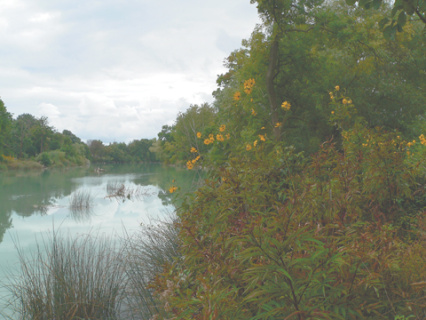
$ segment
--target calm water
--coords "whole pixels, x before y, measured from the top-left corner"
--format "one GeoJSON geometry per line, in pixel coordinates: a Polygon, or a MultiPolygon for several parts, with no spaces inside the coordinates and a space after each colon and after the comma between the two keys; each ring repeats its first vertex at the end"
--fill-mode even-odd
{"type": "MultiPolygon", "coordinates": [[[[110,235],[120,235],[124,229],[129,233],[136,231],[141,223],[147,224],[154,220],[163,220],[173,214],[174,208],[171,195],[167,191],[173,180],[184,190],[189,190],[197,179],[195,172],[158,165],[142,165],[138,166],[127,166],[103,167],[104,171],[96,172],[94,168],[83,168],[60,170],[50,170],[42,172],[8,173],[0,174],[0,280],[4,281],[7,270],[19,268],[15,243],[19,240],[19,246],[28,252],[34,251],[35,241],[53,230],[69,235],[75,235],[89,232],[94,230],[98,233],[110,235]],[[79,194],[89,195],[90,208],[71,208],[72,198],[79,194]],[[124,190],[124,196],[116,191],[120,189],[124,190]]],[[[6,292],[0,288],[0,300],[6,292]]]]}

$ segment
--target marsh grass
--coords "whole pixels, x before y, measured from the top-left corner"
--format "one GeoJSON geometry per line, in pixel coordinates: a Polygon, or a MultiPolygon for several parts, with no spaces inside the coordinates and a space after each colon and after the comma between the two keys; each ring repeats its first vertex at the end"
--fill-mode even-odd
{"type": "Polygon", "coordinates": [[[69,237],[60,237],[54,232],[50,237],[37,244],[36,250],[30,254],[25,253],[17,244],[20,267],[20,271],[10,275],[11,283],[5,285],[11,295],[9,306],[13,308],[14,315],[13,319],[32,319],[36,320],[53,319],[118,319],[118,315],[123,298],[123,289],[126,285],[126,279],[123,267],[121,251],[109,239],[96,236],[84,235],[73,239],[69,237]]]}
{"type": "Polygon", "coordinates": [[[178,231],[175,223],[171,220],[141,227],[140,232],[126,238],[126,248],[125,252],[126,258],[126,273],[128,281],[126,291],[126,305],[132,310],[130,319],[141,319],[145,320],[154,319],[155,315],[165,315],[164,304],[153,293],[149,286],[149,282],[153,280],[157,274],[163,273],[163,265],[172,263],[175,258],[180,256],[179,250],[178,231]]]}
{"type": "Polygon", "coordinates": [[[91,214],[94,202],[94,198],[89,191],[85,190],[77,190],[70,196],[69,203],[69,208],[73,219],[78,221],[85,220],[89,218],[91,214]]]}
{"type": "Polygon", "coordinates": [[[153,195],[153,193],[148,191],[147,189],[140,186],[127,186],[123,183],[111,181],[107,183],[106,189],[107,193],[107,198],[114,198],[118,200],[139,200],[144,197],[153,195]]]}
{"type": "Polygon", "coordinates": [[[10,294],[0,305],[12,311],[12,315],[4,319],[37,320],[46,320],[59,319],[63,320],[112,319],[145,320],[154,319],[156,315],[165,315],[164,304],[153,293],[148,284],[158,274],[162,272],[164,263],[172,263],[173,259],[179,256],[178,233],[176,225],[171,221],[144,226],[136,233],[123,237],[120,242],[117,238],[102,237],[97,234],[90,234],[73,237],[62,237],[57,230],[37,241],[36,249],[29,253],[22,249],[17,240],[15,241],[20,267],[10,274],[4,287],[10,294]]]}

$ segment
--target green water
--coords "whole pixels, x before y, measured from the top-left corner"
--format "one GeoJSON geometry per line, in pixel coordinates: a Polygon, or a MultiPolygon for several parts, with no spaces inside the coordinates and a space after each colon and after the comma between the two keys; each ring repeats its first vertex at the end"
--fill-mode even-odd
{"type": "MultiPolygon", "coordinates": [[[[101,234],[121,236],[124,229],[128,234],[137,231],[141,223],[146,224],[166,219],[173,215],[175,208],[175,203],[171,194],[167,191],[173,183],[178,185],[182,193],[191,189],[199,178],[195,172],[161,165],[149,165],[127,166],[126,165],[103,167],[99,171],[92,167],[58,170],[49,170],[41,172],[22,172],[0,173],[0,282],[6,283],[8,271],[19,269],[16,244],[27,252],[34,251],[37,242],[52,230],[72,236],[94,231],[101,234]],[[89,195],[88,206],[72,208],[72,198],[79,194],[89,195]],[[121,187],[124,193],[114,192],[121,187]]],[[[0,301],[5,298],[5,290],[0,287],[0,301]]]]}

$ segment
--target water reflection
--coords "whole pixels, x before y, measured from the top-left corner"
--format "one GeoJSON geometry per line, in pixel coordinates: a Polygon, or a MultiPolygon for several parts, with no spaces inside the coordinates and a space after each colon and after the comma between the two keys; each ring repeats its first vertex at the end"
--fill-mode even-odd
{"type": "Polygon", "coordinates": [[[59,221],[68,220],[73,221],[78,225],[84,223],[100,223],[100,221],[112,221],[121,217],[132,218],[136,225],[143,215],[152,214],[156,216],[161,215],[160,210],[170,211],[177,205],[167,191],[174,179],[179,186],[181,193],[191,190],[200,178],[197,172],[161,165],[150,164],[130,166],[104,166],[101,171],[90,168],[80,168],[61,170],[51,170],[32,172],[22,172],[0,173],[0,244],[7,230],[13,227],[18,230],[27,223],[31,223],[34,229],[42,230],[54,220],[59,221]],[[87,191],[90,196],[87,199],[87,191]]]}

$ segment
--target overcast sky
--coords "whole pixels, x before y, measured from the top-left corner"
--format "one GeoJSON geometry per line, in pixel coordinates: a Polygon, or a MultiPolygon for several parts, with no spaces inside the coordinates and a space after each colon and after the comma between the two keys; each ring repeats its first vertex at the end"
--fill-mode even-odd
{"type": "Polygon", "coordinates": [[[259,19],[255,5],[251,5],[249,0],[0,0],[0,96],[9,111],[15,118],[22,113],[30,113],[37,117],[47,116],[50,124],[60,131],[68,129],[84,140],[99,139],[105,142],[129,142],[135,139],[156,137],[163,124],[172,124],[179,111],[185,111],[190,105],[213,101],[211,94],[216,88],[216,76],[224,72],[223,61],[231,52],[241,46],[241,40],[249,37],[259,19]]]}

